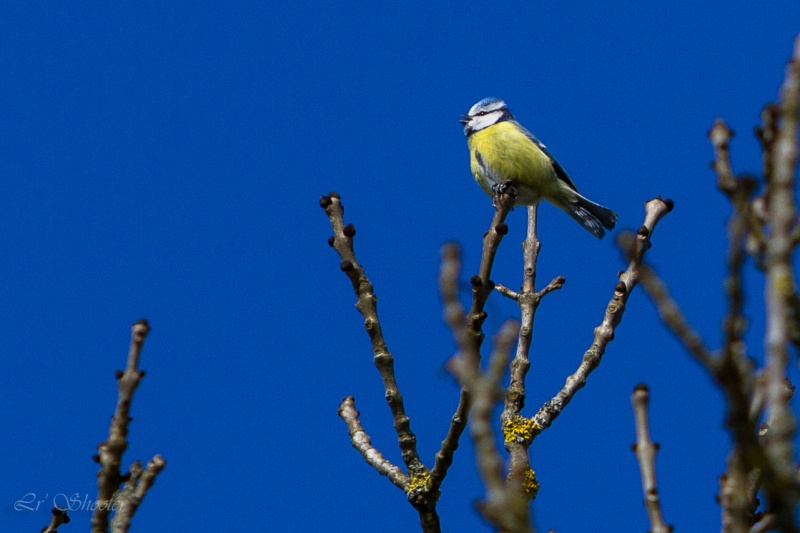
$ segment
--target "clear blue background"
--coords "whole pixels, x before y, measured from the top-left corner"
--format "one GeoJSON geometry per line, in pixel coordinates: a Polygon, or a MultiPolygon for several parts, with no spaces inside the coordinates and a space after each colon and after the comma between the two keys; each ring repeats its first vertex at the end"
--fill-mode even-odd
{"type": "MultiPolygon", "coordinates": [[[[169,462],[134,519],[136,531],[415,531],[418,519],[402,493],[368,467],[354,449],[336,412],[341,398],[352,393],[375,445],[396,463],[401,463],[387,406],[351,289],[326,241],[331,231],[317,198],[335,188],[343,195],[347,221],[357,224],[356,250],[379,294],[381,318],[422,457],[430,466],[457,402],[457,388],[442,366],[454,349],[442,320],[436,277],[441,243],[455,238],[465,247],[465,280],[477,270],[481,239],[492,215],[491,204],[470,177],[459,115],[485,95],[505,98],[521,121],[545,141],[586,195],[619,211],[619,228],[639,227],[645,200],[658,194],[675,199],[676,208],[658,227],[649,256],[712,348],[720,339],[727,202],[716,190],[706,132],[716,116],[724,116],[739,134],[732,145],[736,171],[760,170],[760,151],[751,133],[764,103],[775,98],[800,20],[797,1],[610,2],[448,2],[390,6],[349,2],[134,2],[4,2],[0,7],[0,341],[2,349],[0,523],[3,531],[39,531],[57,494],[95,496],[95,446],[106,437],[117,394],[113,371],[124,366],[131,323],[144,316],[153,324],[140,365],[148,372],[135,397],[127,463],[161,453],[169,462]],[[38,511],[14,511],[13,504],[30,493],[44,502],[38,511]]],[[[536,441],[531,454],[542,488],[533,508],[537,525],[562,532],[647,530],[637,466],[629,448],[634,434],[629,394],[641,380],[652,388],[652,434],[662,447],[657,463],[665,517],[681,531],[718,530],[717,477],[724,469],[729,439],[722,429],[722,397],[661,324],[638,288],[602,364],[553,426],[536,441]]],[[[529,386],[528,415],[558,390],[590,344],[623,265],[612,238],[598,242],[557,209],[545,205],[541,212],[539,284],[564,274],[567,286],[544,301],[537,316],[529,386]]],[[[488,531],[471,506],[484,494],[465,438],[443,487],[439,510],[445,531],[488,531]]],[[[525,210],[515,211],[497,259],[494,280],[519,286],[525,210]]],[[[760,360],[763,328],[761,278],[751,272],[746,282],[753,320],[748,349],[760,360]]],[[[488,334],[517,312],[496,294],[489,303],[488,334]]],[[[65,531],[87,531],[90,513],[76,508],[65,531]]]]}

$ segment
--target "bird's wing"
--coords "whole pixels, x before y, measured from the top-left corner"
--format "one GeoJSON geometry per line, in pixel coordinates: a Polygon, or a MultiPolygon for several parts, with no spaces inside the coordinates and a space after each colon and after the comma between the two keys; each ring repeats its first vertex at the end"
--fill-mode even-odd
{"type": "Polygon", "coordinates": [[[492,190],[505,180],[498,178],[498,174],[494,170],[482,156],[478,150],[475,150],[475,158],[477,163],[481,170],[482,176],[489,188],[492,190]]]}
{"type": "Polygon", "coordinates": [[[549,151],[543,142],[542,142],[534,135],[531,132],[520,125],[522,132],[536,144],[536,145],[550,160],[557,177],[571,188],[577,192],[577,188],[563,168],[549,151]]]}

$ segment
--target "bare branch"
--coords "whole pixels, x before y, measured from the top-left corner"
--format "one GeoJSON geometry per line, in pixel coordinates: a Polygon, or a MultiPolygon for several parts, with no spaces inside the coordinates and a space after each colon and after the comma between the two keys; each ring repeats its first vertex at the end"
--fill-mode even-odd
{"type": "Polygon", "coordinates": [[[148,463],[146,468],[142,471],[141,462],[137,461],[131,466],[129,479],[115,497],[116,512],[112,524],[112,533],[125,533],[129,530],[132,518],[147,493],[152,486],[158,474],[164,469],[166,462],[160,455],[155,455],[148,463]]]}
{"type": "Polygon", "coordinates": [[[339,407],[339,415],[346,423],[353,447],[357,449],[367,463],[382,475],[386,476],[399,488],[405,492],[408,490],[408,478],[399,467],[393,464],[380,453],[377,449],[372,446],[371,439],[364,429],[359,419],[359,412],[356,410],[354,396],[345,397],[339,407]]]}
{"type": "MultiPolygon", "coordinates": [[[[645,264],[640,265],[641,282],[645,291],[655,304],[662,320],[695,358],[720,385],[728,399],[727,424],[734,436],[734,449],[729,457],[727,474],[720,481],[720,502],[722,506],[724,530],[740,532],[748,530],[753,520],[752,502],[749,498],[749,473],[758,462],[758,457],[762,455],[756,442],[754,419],[749,416],[753,406],[750,400],[753,388],[749,363],[743,353],[741,306],[742,302],[740,283],[737,283],[743,258],[741,254],[741,226],[734,221],[732,238],[739,238],[739,248],[729,252],[729,278],[726,286],[729,296],[729,317],[726,323],[727,353],[719,358],[714,356],[688,322],[677,303],[671,298],[665,285],[651,268],[645,264]]],[[[735,178],[732,187],[738,187],[735,178]]]]}
{"type": "Polygon", "coordinates": [[[635,419],[636,437],[636,442],[633,448],[639,465],[642,481],[642,486],[645,498],[645,505],[651,525],[650,533],[670,533],[674,528],[664,523],[656,479],[655,466],[655,461],[658,445],[653,443],[650,436],[648,407],[650,396],[648,387],[643,383],[636,386],[631,396],[635,419]]]}
{"type": "Polygon", "coordinates": [[[520,293],[517,292],[501,284],[496,284],[495,288],[500,294],[508,298],[518,301],[520,297],[520,293]]]}
{"type": "Polygon", "coordinates": [[[41,533],[56,533],[58,529],[61,525],[66,524],[70,522],[70,517],[68,517],[66,509],[62,509],[56,506],[54,506],[51,511],[53,516],[49,525],[42,528],[41,533]]]}
{"type": "Polygon", "coordinates": [[[790,325],[788,319],[790,312],[790,300],[797,291],[792,268],[792,244],[791,233],[798,215],[794,199],[795,171],[798,160],[798,116],[800,112],[800,34],[795,41],[794,52],[786,70],[786,75],[780,93],[780,120],[773,150],[773,172],[767,176],[767,219],[770,230],[767,242],[767,275],[765,296],[766,318],[765,350],[766,410],[771,422],[769,432],[765,440],[765,451],[774,472],[764,474],[765,487],[779,527],[784,530],[795,529],[794,511],[798,498],[792,441],[796,428],[796,420],[788,401],[784,386],[789,360],[790,325]]]}
{"type": "Polygon", "coordinates": [[[405,411],[403,399],[396,381],[394,370],[394,359],[385,342],[377,310],[377,299],[372,285],[356,258],[353,242],[356,231],[352,224],[345,226],[343,219],[344,208],[337,192],[321,198],[320,203],[328,216],[335,235],[329,242],[341,258],[341,268],[350,280],[357,298],[356,307],[364,319],[364,326],[370,338],[373,354],[373,361],[379,372],[383,382],[386,400],[391,410],[402,456],[410,476],[427,478],[428,473],[427,469],[419,457],[416,447],[416,437],[411,429],[410,420],[405,411]]]}
{"type": "MultiPolygon", "coordinates": [[[[460,247],[455,243],[447,243],[441,249],[441,263],[439,276],[440,292],[443,302],[443,313],[445,322],[451,329],[455,338],[457,346],[467,346],[464,329],[465,319],[465,311],[458,298],[458,285],[461,269],[461,254],[460,247]]],[[[432,485],[439,488],[449,468],[452,464],[455,451],[458,447],[460,437],[466,426],[471,402],[466,387],[462,386],[456,411],[452,418],[447,434],[435,456],[435,462],[431,472],[432,485]]]]}
{"type": "Polygon", "coordinates": [[[550,293],[563,287],[566,280],[563,276],[559,276],[551,280],[549,284],[536,293],[536,298],[538,302],[545,296],[550,293]]]}
{"type": "MultiPolygon", "coordinates": [[[[484,337],[482,326],[487,316],[484,310],[485,304],[495,285],[490,279],[494,258],[503,236],[507,234],[508,228],[504,221],[514,204],[514,197],[509,194],[500,194],[495,199],[496,210],[489,229],[484,236],[483,249],[479,274],[471,278],[472,290],[472,302],[470,312],[466,314],[458,298],[458,281],[461,270],[460,248],[453,243],[446,244],[442,249],[442,263],[440,269],[440,291],[443,301],[445,321],[452,331],[459,355],[465,358],[477,370],[480,360],[480,348],[484,337]]],[[[471,406],[470,390],[462,386],[457,407],[440,450],[436,453],[434,466],[431,471],[431,481],[433,489],[438,490],[453,460],[453,456],[465,427],[471,406]]]]}
{"type": "MultiPolygon", "coordinates": [[[[723,358],[741,360],[745,355],[745,349],[742,337],[747,325],[743,312],[742,268],[745,260],[745,238],[747,232],[761,244],[765,242],[761,223],[757,221],[753,213],[750,198],[757,187],[756,179],[749,176],[734,177],[729,152],[729,143],[733,133],[722,119],[717,118],[708,133],[716,154],[712,166],[718,175],[717,186],[731,200],[733,211],[728,223],[728,245],[727,260],[728,271],[725,283],[725,289],[729,307],[729,312],[723,323],[726,338],[723,350],[723,358]]],[[[765,139],[770,136],[765,134],[765,139]]]]}
{"type": "Polygon", "coordinates": [[[747,488],[749,479],[745,460],[741,456],[740,447],[735,447],[728,456],[726,473],[719,477],[719,489],[718,498],[721,508],[721,529],[723,533],[747,533],[753,526],[755,518],[754,500],[750,498],[747,488]]]}
{"type": "Polygon", "coordinates": [[[722,119],[718,118],[713,124],[708,134],[709,137],[715,150],[715,158],[711,166],[718,175],[717,187],[724,192],[731,194],[736,188],[736,181],[730,159],[729,144],[733,136],[733,132],[722,119]]]}
{"type": "Polygon", "coordinates": [[[98,454],[94,457],[101,465],[97,480],[98,490],[97,506],[91,520],[92,533],[107,533],[109,525],[109,516],[114,504],[112,500],[123,480],[120,469],[123,455],[128,445],[127,436],[130,419],[129,414],[134,392],[145,373],[137,368],[143,343],[150,330],[147,320],[141,320],[132,326],[132,337],[125,372],[118,371],[118,399],[116,409],[111,423],[108,439],[98,446],[98,454]]]}
{"type": "MultiPolygon", "coordinates": [[[[747,248],[760,264],[766,242],[763,226],[763,221],[751,203],[747,201],[757,187],[757,180],[748,176],[735,178],[730,158],[729,144],[734,134],[722,118],[717,118],[708,133],[709,138],[714,148],[715,159],[712,163],[712,167],[717,175],[717,186],[731,201],[738,215],[734,220],[746,227],[748,240],[747,248]]],[[[771,146],[772,129],[768,120],[771,114],[764,113],[765,120],[764,127],[757,130],[762,142],[762,146],[771,146]]],[[[767,167],[765,159],[765,172],[767,167]]]]}
{"type": "MultiPolygon", "coordinates": [[[[752,365],[746,355],[744,336],[748,321],[744,315],[744,297],[742,273],[747,248],[758,263],[762,262],[765,243],[762,218],[756,216],[750,199],[757,186],[756,180],[748,176],[735,178],[729,158],[728,145],[732,133],[722,119],[717,119],[708,134],[715,151],[714,168],[718,175],[717,186],[730,199],[733,209],[728,225],[727,275],[724,283],[728,312],[722,323],[724,342],[720,357],[707,361],[707,369],[723,389],[728,399],[727,423],[734,435],[734,444],[727,460],[727,472],[720,477],[719,501],[721,506],[722,529],[726,532],[748,532],[754,522],[757,505],[757,495],[761,470],[752,459],[757,444],[754,438],[755,424],[763,406],[763,387],[757,387],[753,378],[752,365]]],[[[762,143],[771,144],[772,133],[766,120],[762,143]]]]}
{"type": "Polygon", "coordinates": [[[479,471],[487,492],[486,499],[478,504],[478,508],[488,521],[497,527],[499,531],[520,533],[533,531],[528,518],[528,506],[529,498],[522,489],[524,478],[520,476],[509,476],[508,481],[503,478],[503,461],[495,444],[495,439],[492,429],[491,414],[501,395],[500,382],[517,334],[518,326],[514,321],[507,321],[503,326],[495,339],[495,347],[485,373],[471,365],[467,359],[457,356],[450,360],[447,367],[472,394],[474,403],[470,431],[476,450],[476,458],[479,471]]]}
{"type": "Polygon", "coordinates": [[[516,487],[519,492],[529,492],[528,499],[535,496],[534,484],[528,451],[536,425],[521,415],[526,400],[526,387],[525,380],[530,367],[530,354],[535,314],[543,297],[553,291],[562,287],[565,279],[559,275],[540,291],[535,292],[535,285],[538,256],[541,246],[537,233],[537,206],[530,206],[528,210],[528,220],[526,238],[523,243],[523,276],[522,291],[517,299],[520,309],[521,321],[516,352],[510,368],[510,382],[505,397],[504,407],[501,417],[505,445],[510,457],[510,469],[509,480],[516,480],[516,487]],[[532,479],[525,486],[526,475],[532,479]]]}
{"type": "MultiPolygon", "coordinates": [[[[402,395],[399,390],[394,371],[394,359],[385,342],[377,310],[377,299],[372,285],[356,258],[353,242],[356,231],[352,224],[345,226],[343,219],[344,209],[338,194],[333,192],[320,198],[320,205],[328,216],[335,235],[328,241],[342,259],[340,267],[350,280],[357,298],[356,307],[364,319],[364,326],[370,339],[373,353],[373,361],[380,374],[385,390],[385,397],[393,416],[393,422],[402,456],[408,472],[408,482],[398,486],[398,476],[390,477],[393,483],[406,491],[407,499],[419,514],[422,530],[427,533],[436,533],[441,530],[436,505],[439,495],[438,487],[432,486],[430,473],[420,458],[416,446],[416,437],[411,428],[410,419],[406,414],[402,395]]],[[[352,424],[346,420],[354,447],[352,424]]],[[[367,461],[373,466],[387,467],[384,463],[367,461]]],[[[340,409],[340,415],[349,413],[340,409]]]]}
{"type": "Polygon", "coordinates": [[[544,404],[533,418],[539,432],[549,427],[575,395],[578,390],[584,386],[589,375],[599,364],[607,346],[613,339],[615,329],[622,319],[626,303],[633,289],[639,281],[644,254],[650,246],[650,238],[657,224],[673,207],[673,201],[656,198],[645,203],[645,223],[639,228],[636,239],[631,239],[632,243],[622,243],[629,258],[628,268],[620,274],[620,281],[615,287],[614,294],[606,309],[603,320],[594,332],[594,341],[585,353],[577,370],[567,378],[565,385],[556,395],[544,404]]]}
{"type": "Polygon", "coordinates": [[[478,275],[471,278],[473,294],[472,304],[469,312],[466,317],[466,327],[467,339],[472,345],[468,351],[466,346],[458,346],[461,350],[474,352],[479,352],[484,336],[482,330],[482,325],[487,316],[484,310],[485,304],[495,285],[491,278],[491,273],[495,256],[500,243],[508,231],[508,227],[504,221],[513,206],[515,199],[511,194],[504,193],[495,197],[496,210],[491,223],[490,229],[484,234],[483,249],[480,267],[478,275]]]}
{"type": "MultiPolygon", "coordinates": [[[[744,216],[746,216],[749,194],[746,186],[739,185],[733,199],[734,205],[734,211],[728,223],[727,275],[724,284],[728,305],[728,312],[723,322],[723,329],[725,337],[722,353],[723,358],[740,361],[744,359],[746,352],[743,336],[747,326],[747,320],[743,313],[744,309],[744,297],[742,277],[742,270],[745,259],[744,245],[745,231],[744,216]]],[[[739,178],[738,183],[752,180],[739,178]]]]}
{"type": "MultiPolygon", "coordinates": [[[[489,278],[496,248],[507,229],[503,221],[514,200],[506,195],[500,195],[495,201],[497,209],[489,231],[485,235],[480,275],[472,278],[473,302],[470,314],[466,316],[458,298],[458,278],[461,269],[460,249],[453,243],[443,246],[440,274],[440,289],[444,305],[445,322],[451,327],[459,352],[449,363],[449,367],[462,383],[460,402],[449,431],[437,456],[437,464],[432,472],[432,478],[437,479],[436,473],[440,464],[445,470],[452,461],[452,452],[463,429],[473,396],[476,404],[472,419],[471,432],[476,445],[479,468],[487,488],[487,500],[478,506],[486,518],[502,531],[531,531],[528,519],[528,496],[522,486],[532,487],[536,482],[526,460],[524,468],[515,476],[513,470],[507,482],[503,480],[502,460],[495,446],[491,426],[491,411],[498,398],[499,383],[517,328],[509,323],[505,325],[495,341],[495,351],[489,363],[489,368],[485,376],[480,373],[480,347],[483,337],[480,328],[486,316],[483,307],[494,285],[489,278]]],[[[512,297],[518,293],[501,287],[500,292],[512,297]]],[[[544,295],[535,295],[539,299],[544,295]]]]}
{"type": "MultiPolygon", "coordinates": [[[[541,245],[537,233],[537,206],[530,206],[528,210],[528,221],[526,238],[522,244],[523,252],[523,278],[522,291],[518,299],[521,319],[516,354],[511,364],[510,381],[503,412],[501,419],[504,427],[512,420],[520,414],[525,402],[525,379],[530,367],[529,355],[530,351],[535,313],[542,296],[535,293],[535,283],[538,255],[541,245]]],[[[515,450],[513,445],[509,450],[512,460],[512,466],[516,463],[527,463],[527,444],[522,450],[515,450]]]]}
{"type": "Polygon", "coordinates": [[[500,382],[517,330],[516,322],[509,321],[502,327],[495,340],[495,349],[490,359],[487,371],[483,375],[479,368],[470,365],[469,361],[460,356],[453,357],[448,363],[448,368],[462,384],[472,391],[473,407],[470,428],[470,432],[475,443],[478,466],[488,494],[488,499],[492,499],[504,489],[503,468],[502,460],[494,443],[491,419],[492,409],[500,396],[500,382]]]}
{"type": "Polygon", "coordinates": [[[762,107],[761,116],[762,125],[756,128],[755,133],[760,142],[762,149],[762,172],[764,176],[772,176],[774,169],[774,150],[775,142],[778,136],[778,124],[780,119],[781,111],[780,106],[773,102],[771,102],[762,107]]]}

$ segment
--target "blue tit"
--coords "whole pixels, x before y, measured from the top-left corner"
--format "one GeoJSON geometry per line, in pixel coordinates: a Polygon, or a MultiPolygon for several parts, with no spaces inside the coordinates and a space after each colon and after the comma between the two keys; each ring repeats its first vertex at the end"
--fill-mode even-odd
{"type": "Polygon", "coordinates": [[[470,168],[476,180],[486,193],[493,197],[499,192],[511,187],[516,191],[516,205],[536,205],[542,198],[563,210],[596,237],[601,238],[606,234],[604,228],[612,230],[617,220],[617,214],[611,210],[591,201],[579,193],[576,187],[564,169],[549,152],[545,145],[515,119],[504,101],[494,98],[485,98],[474,105],[462,121],[470,153],[470,168]]]}

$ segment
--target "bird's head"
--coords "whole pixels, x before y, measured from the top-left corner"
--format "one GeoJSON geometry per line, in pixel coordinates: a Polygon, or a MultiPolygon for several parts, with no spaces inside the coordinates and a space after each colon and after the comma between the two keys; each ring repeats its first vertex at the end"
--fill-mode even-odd
{"type": "Polygon", "coordinates": [[[464,125],[464,132],[466,136],[486,128],[503,120],[513,120],[513,116],[504,101],[496,98],[484,98],[478,102],[469,110],[468,114],[462,116],[460,123],[464,125]]]}

